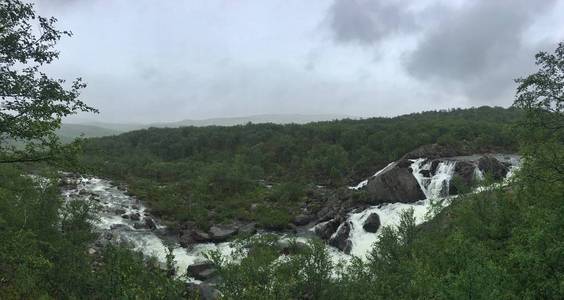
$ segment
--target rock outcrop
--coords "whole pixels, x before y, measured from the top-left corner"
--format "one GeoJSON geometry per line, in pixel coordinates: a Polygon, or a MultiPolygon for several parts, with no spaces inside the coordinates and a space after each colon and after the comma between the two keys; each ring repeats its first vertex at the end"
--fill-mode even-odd
{"type": "Polygon", "coordinates": [[[406,160],[404,160],[397,163],[396,165],[374,177],[369,180],[367,185],[368,199],[370,204],[391,203],[398,202],[409,203],[424,199],[425,196],[415,177],[413,175],[406,160]]]}
{"type": "Polygon", "coordinates": [[[377,213],[371,213],[367,218],[364,223],[363,225],[363,229],[368,232],[372,233],[376,233],[380,226],[381,225],[380,220],[380,219],[377,213]]]}
{"type": "Polygon", "coordinates": [[[328,240],[335,232],[339,226],[341,222],[341,220],[337,219],[333,219],[317,225],[314,230],[317,235],[322,239],[324,240],[328,240]]]}
{"type": "Polygon", "coordinates": [[[507,174],[509,170],[508,167],[494,157],[489,155],[485,155],[479,159],[478,164],[478,168],[485,174],[493,177],[494,180],[500,180],[504,178],[507,174]]]}
{"type": "Polygon", "coordinates": [[[204,261],[203,262],[199,262],[188,266],[187,269],[187,275],[194,278],[198,280],[202,280],[202,281],[210,279],[215,276],[215,275],[217,271],[212,261],[204,261]]]}
{"type": "Polygon", "coordinates": [[[344,253],[349,254],[352,248],[352,243],[350,239],[349,240],[349,235],[351,228],[351,226],[349,222],[343,222],[339,227],[334,235],[329,240],[329,244],[339,249],[344,252],[344,253]]]}
{"type": "Polygon", "coordinates": [[[458,194],[461,187],[469,187],[473,185],[475,181],[475,171],[476,167],[473,163],[466,161],[457,161],[455,166],[454,171],[453,177],[450,182],[449,185],[448,195],[453,195],[458,194]]]}
{"type": "Polygon", "coordinates": [[[226,226],[214,225],[209,229],[210,240],[217,243],[220,242],[224,242],[226,241],[237,234],[238,230],[235,226],[226,226]]]}

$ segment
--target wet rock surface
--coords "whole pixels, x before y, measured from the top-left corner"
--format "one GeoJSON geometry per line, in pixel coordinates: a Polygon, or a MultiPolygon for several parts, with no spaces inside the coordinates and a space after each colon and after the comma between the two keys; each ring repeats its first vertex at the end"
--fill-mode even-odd
{"type": "Polygon", "coordinates": [[[376,233],[379,228],[381,224],[380,219],[377,213],[371,213],[367,218],[363,225],[363,229],[368,232],[372,233],[376,233]]]}
{"type": "Polygon", "coordinates": [[[343,221],[338,219],[333,219],[317,225],[314,230],[317,235],[322,239],[324,240],[328,240],[335,232],[341,223],[343,221]]]}
{"type": "Polygon", "coordinates": [[[345,254],[349,254],[352,248],[352,243],[349,239],[349,235],[351,228],[351,224],[348,222],[343,222],[339,227],[335,233],[329,240],[329,244],[339,249],[345,253],[345,254]]]}
{"type": "Polygon", "coordinates": [[[487,155],[480,158],[478,162],[478,168],[485,174],[492,176],[493,180],[498,180],[502,179],[508,174],[509,168],[504,164],[494,157],[490,155],[487,155]]]}
{"type": "Polygon", "coordinates": [[[217,271],[212,261],[203,261],[188,266],[187,269],[187,275],[196,279],[204,281],[212,278],[216,275],[217,271]]]}
{"type": "Polygon", "coordinates": [[[411,169],[405,166],[405,163],[403,166],[397,165],[373,178],[368,181],[367,190],[370,204],[391,203],[397,202],[406,203],[414,202],[420,200],[425,199],[425,195],[416,179],[412,173],[411,169]]]}
{"type": "Polygon", "coordinates": [[[209,232],[210,240],[214,242],[222,242],[226,241],[237,234],[238,230],[235,226],[231,225],[215,225],[210,228],[209,232]]]}

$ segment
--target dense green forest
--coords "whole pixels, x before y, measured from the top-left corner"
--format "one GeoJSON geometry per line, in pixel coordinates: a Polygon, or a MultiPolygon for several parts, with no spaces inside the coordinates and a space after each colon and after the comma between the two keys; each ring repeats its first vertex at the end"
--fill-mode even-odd
{"type": "Polygon", "coordinates": [[[322,184],[336,190],[369,175],[386,163],[423,144],[440,143],[462,151],[519,151],[523,158],[523,165],[509,185],[479,193],[456,198],[450,207],[435,211],[435,217],[421,226],[415,226],[412,212],[406,211],[398,228],[384,227],[367,260],[353,258],[349,264],[335,264],[330,258],[325,245],[316,240],[305,246],[296,245],[282,259],[270,236],[241,241],[238,261],[210,252],[221,278],[217,285],[225,299],[548,299],[564,299],[564,113],[564,42],[552,53],[541,52],[536,57],[538,72],[519,80],[514,109],[482,108],[415,114],[401,117],[314,123],[306,125],[250,125],[245,126],[140,130],[116,137],[87,140],[80,154],[79,142],[66,145],[57,139],[56,131],[65,115],[96,111],[78,99],[84,85],[77,79],[70,88],[40,72],[39,66],[56,60],[59,53],[52,48],[60,38],[71,33],[55,29],[56,20],[36,17],[33,4],[16,0],[5,0],[0,3],[0,164],[0,299],[199,299],[183,278],[173,278],[171,256],[164,266],[122,245],[108,245],[93,253],[91,246],[98,236],[92,224],[97,208],[88,201],[64,201],[59,186],[59,170],[78,170],[103,175],[128,184],[131,191],[148,202],[153,210],[173,222],[195,219],[213,210],[217,219],[250,218],[266,224],[274,219],[282,225],[291,216],[293,203],[306,196],[310,185],[322,184]],[[263,204],[260,213],[251,214],[247,209],[249,203],[263,204]],[[37,38],[31,26],[38,26],[43,34],[37,38]],[[22,143],[27,147],[13,147],[12,140],[22,143]]]}
{"type": "Polygon", "coordinates": [[[235,219],[255,220],[266,226],[284,227],[296,213],[296,204],[307,191],[309,185],[323,185],[335,189],[358,183],[392,161],[421,145],[437,143],[460,149],[461,153],[500,152],[516,152],[518,145],[513,129],[522,114],[518,109],[482,107],[412,114],[393,118],[378,118],[311,123],[304,125],[249,124],[242,126],[214,127],[153,128],[125,133],[119,136],[90,139],[85,143],[80,165],[89,172],[128,183],[130,191],[148,202],[155,214],[175,222],[196,221],[203,227],[208,226],[210,221],[227,221],[235,219]],[[269,210],[250,211],[252,204],[262,204],[269,210]],[[274,185],[272,189],[265,188],[265,182],[274,185]],[[210,220],[208,211],[216,212],[210,220]]]}

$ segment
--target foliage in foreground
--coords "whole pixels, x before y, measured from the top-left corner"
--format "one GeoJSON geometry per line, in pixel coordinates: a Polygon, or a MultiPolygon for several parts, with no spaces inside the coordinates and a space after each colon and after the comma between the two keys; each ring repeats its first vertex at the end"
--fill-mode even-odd
{"type": "Polygon", "coordinates": [[[401,225],[397,228],[384,228],[379,241],[375,245],[367,260],[355,259],[345,267],[336,265],[323,245],[314,243],[292,255],[279,259],[279,249],[265,241],[258,241],[249,246],[251,255],[246,256],[239,264],[216,257],[223,280],[219,287],[228,299],[430,299],[508,299],[541,298],[558,299],[564,297],[564,267],[561,263],[564,258],[564,219],[560,216],[564,215],[564,183],[548,184],[537,181],[527,176],[527,170],[523,170],[511,190],[499,189],[457,199],[451,206],[445,209],[432,221],[417,228],[411,211],[403,213],[401,225]]]}
{"type": "Polygon", "coordinates": [[[81,201],[64,203],[61,198],[58,186],[51,184],[39,184],[15,168],[3,166],[0,170],[0,299],[155,299],[168,299],[181,298],[183,285],[167,276],[157,265],[147,260],[140,254],[121,247],[107,247],[95,255],[89,255],[88,250],[97,235],[92,230],[93,213],[89,203],[81,201]]]}
{"type": "Polygon", "coordinates": [[[279,294],[289,298],[327,299],[564,299],[564,214],[564,115],[564,43],[561,43],[554,54],[542,53],[537,54],[538,72],[518,81],[516,106],[526,111],[526,116],[519,129],[524,163],[516,178],[508,187],[500,187],[495,190],[457,198],[452,205],[439,213],[432,221],[419,227],[415,227],[412,212],[404,212],[399,228],[384,228],[367,260],[355,260],[343,271],[333,268],[330,258],[322,249],[312,252],[305,252],[287,260],[275,260],[271,253],[258,251],[252,257],[244,258],[241,264],[224,262],[221,269],[225,279],[222,286],[230,299],[260,299],[259,292],[275,300],[279,294]],[[309,284],[307,264],[302,261],[315,261],[317,266],[315,278],[320,278],[316,285],[309,284]],[[255,279],[253,270],[265,270],[264,275],[255,279]]]}

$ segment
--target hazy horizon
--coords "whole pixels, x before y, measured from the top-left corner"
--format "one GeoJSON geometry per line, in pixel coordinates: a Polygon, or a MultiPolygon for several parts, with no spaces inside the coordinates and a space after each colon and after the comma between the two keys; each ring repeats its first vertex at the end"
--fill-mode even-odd
{"type": "Polygon", "coordinates": [[[386,117],[422,111],[487,105],[508,107],[512,102],[515,86],[513,79],[524,76],[534,70],[534,54],[541,50],[552,51],[564,37],[564,0],[533,1],[441,0],[407,1],[329,0],[311,1],[236,1],[218,0],[201,2],[132,0],[111,2],[99,0],[35,0],[40,15],[58,17],[58,28],[71,30],[75,36],[62,39],[56,48],[61,51],[60,60],[46,68],[48,74],[69,80],[81,76],[89,85],[82,94],[82,99],[100,110],[100,115],[79,115],[65,121],[70,123],[85,119],[113,123],[147,123],[274,114],[347,115],[362,117],[386,117]]]}

